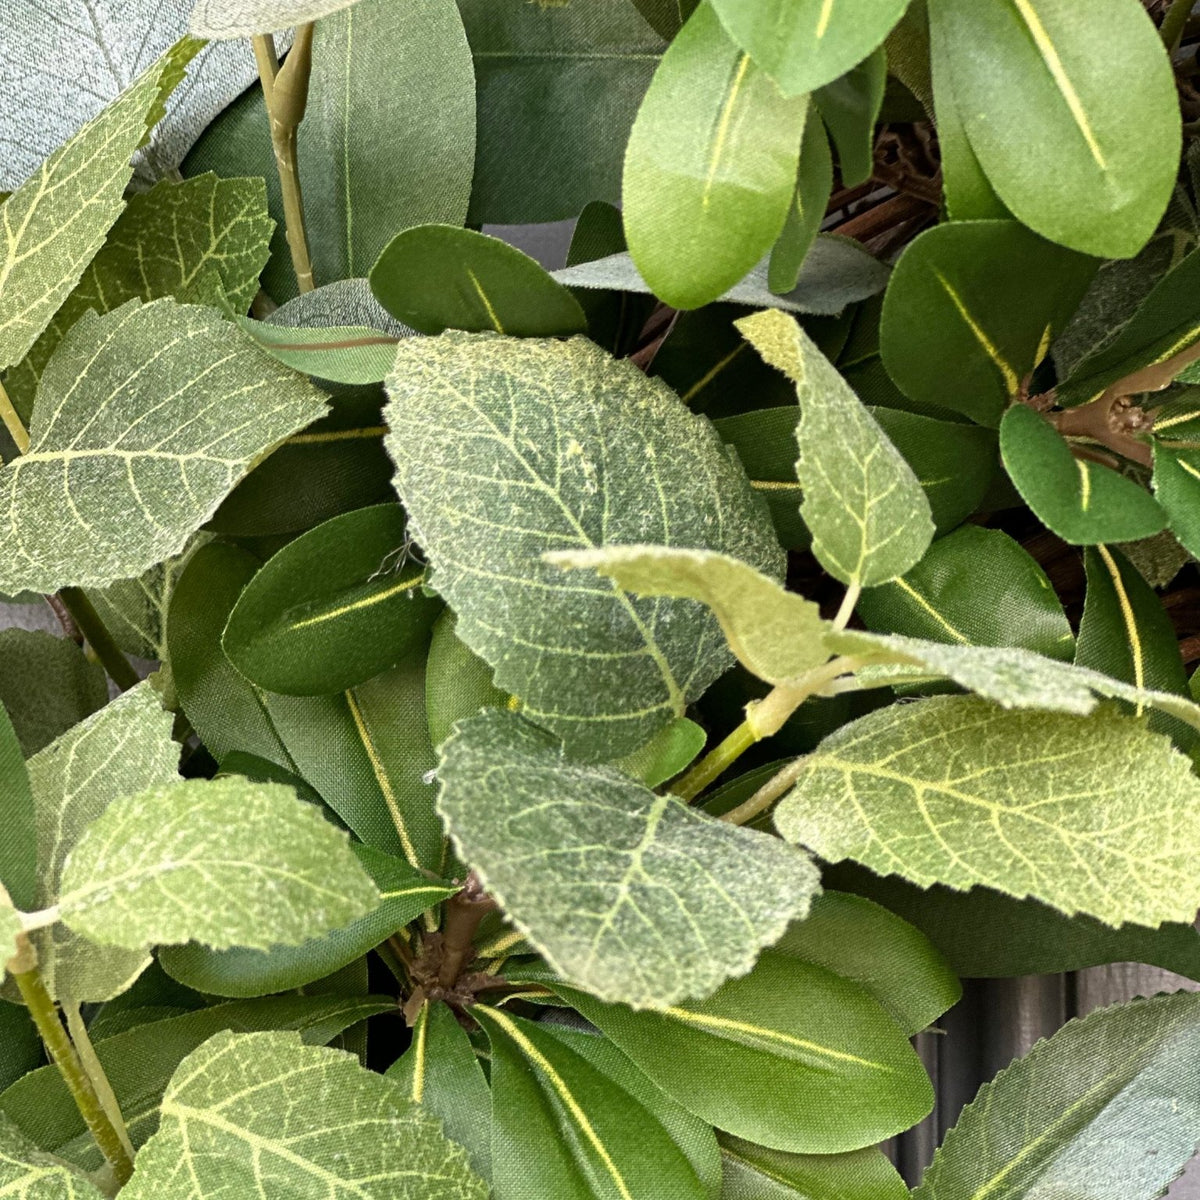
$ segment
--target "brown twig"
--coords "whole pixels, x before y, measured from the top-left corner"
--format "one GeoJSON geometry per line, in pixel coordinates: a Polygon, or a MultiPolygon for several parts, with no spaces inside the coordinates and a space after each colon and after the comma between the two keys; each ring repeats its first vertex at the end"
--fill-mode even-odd
{"type": "Polygon", "coordinates": [[[485,892],[477,875],[473,871],[468,877],[462,890],[446,902],[444,926],[442,932],[442,952],[437,979],[439,986],[452,989],[464,967],[474,958],[474,939],[483,918],[497,908],[496,902],[485,892]]]}
{"type": "Polygon", "coordinates": [[[1152,416],[1134,402],[1129,394],[1116,394],[1115,389],[1110,389],[1095,400],[1077,407],[1046,414],[1047,418],[1065,438],[1086,438],[1099,443],[1127,459],[1149,467],[1152,463],[1152,452],[1149,445],[1137,435],[1149,433],[1153,424],[1152,416]]]}

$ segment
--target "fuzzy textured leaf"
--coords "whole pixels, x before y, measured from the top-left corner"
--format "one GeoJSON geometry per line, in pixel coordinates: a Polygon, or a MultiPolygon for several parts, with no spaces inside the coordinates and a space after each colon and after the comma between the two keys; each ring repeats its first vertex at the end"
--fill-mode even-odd
{"type": "Polygon", "coordinates": [[[15,1200],[103,1200],[103,1194],[89,1181],[66,1164],[39,1152],[6,1118],[0,1117],[0,1193],[15,1200]]]}
{"type": "Polygon", "coordinates": [[[89,827],[70,854],[63,871],[59,904],[62,918],[72,929],[98,942],[130,949],[197,941],[219,950],[236,945],[266,950],[274,944],[295,945],[363,917],[380,902],[379,892],[352,852],[346,836],[315,807],[299,800],[290,788],[233,777],[210,780],[187,780],[120,799],[89,827]]]}
{"type": "Polygon", "coordinates": [[[795,788],[780,804],[775,821],[782,835],[832,862],[852,858],[883,874],[898,874],[922,886],[943,883],[961,890],[980,883],[1013,896],[1031,895],[1065,912],[1086,912],[1112,925],[1192,919],[1200,897],[1191,865],[1200,843],[1200,784],[1191,773],[1189,760],[1137,720],[1102,711],[1086,719],[1060,714],[1007,712],[974,697],[939,697],[880,710],[837,731],[802,762],[795,788]]]}
{"type": "Polygon", "coordinates": [[[458,636],[495,668],[497,686],[519,697],[526,715],[562,736],[572,754],[603,761],[630,752],[684,711],[731,662],[716,622],[692,601],[634,600],[614,585],[566,574],[541,559],[546,550],[590,550],[605,542],[656,542],[734,553],[771,576],[780,574],[783,561],[765,505],[751,490],[743,469],[706,420],[692,414],[667,387],[581,338],[565,342],[448,333],[437,339],[410,339],[399,351],[389,387],[387,449],[397,465],[395,485],[408,511],[414,534],[434,567],[433,584],[456,612],[458,636]]]}
{"type": "Polygon", "coordinates": [[[106,316],[84,315],[69,331],[42,377],[32,426],[30,451],[0,471],[0,523],[7,528],[7,555],[0,590],[52,592],[65,585],[101,586],[136,575],[182,550],[191,532],[209,516],[256,459],[324,412],[324,397],[305,380],[284,368],[213,310],[161,300],[143,306],[135,300],[106,316]]]}
{"type": "Polygon", "coordinates": [[[329,16],[353,5],[357,0],[197,0],[192,11],[191,28],[195,36],[213,40],[232,40],[263,33],[270,33],[329,16]]]}
{"type": "Polygon", "coordinates": [[[805,915],[818,885],[814,866],[773,838],[714,821],[608,767],[572,765],[552,738],[511,712],[491,710],[461,723],[443,750],[439,807],[462,858],[474,868],[510,918],[565,978],[601,998],[641,1008],[667,1006],[686,997],[707,995],[725,979],[749,972],[761,948],[777,940],[790,920],[805,915]]]}

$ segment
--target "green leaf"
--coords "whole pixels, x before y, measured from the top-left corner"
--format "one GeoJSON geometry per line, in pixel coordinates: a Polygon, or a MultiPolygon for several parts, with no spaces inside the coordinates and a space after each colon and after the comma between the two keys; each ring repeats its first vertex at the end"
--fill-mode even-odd
{"type": "Polygon", "coordinates": [[[790,920],[807,912],[817,881],[812,865],[774,839],[712,820],[606,766],[585,767],[566,762],[556,740],[512,713],[492,710],[459,724],[443,750],[438,807],[461,857],[471,865],[511,920],[565,978],[599,997],[639,1007],[668,1005],[686,997],[708,994],[726,978],[748,972],[761,948],[777,940],[790,920]]]}
{"type": "Polygon", "coordinates": [[[800,451],[796,474],[805,492],[800,512],[813,536],[813,552],[826,570],[851,586],[874,586],[905,573],[922,557],[934,533],[929,503],[914,473],[840,375],[794,319],[772,310],[741,319],[736,325],[763,358],[795,382],[802,413],[796,436],[800,451]]]}
{"type": "Polygon", "coordinates": [[[797,287],[804,263],[815,242],[832,192],[833,180],[833,165],[829,142],[822,121],[810,110],[806,120],[802,142],[795,191],[782,232],[771,253],[768,280],[771,292],[788,293],[797,287]]]}
{"type": "Polygon", "coordinates": [[[0,895],[0,966],[7,964],[17,953],[19,948],[18,940],[25,928],[21,913],[16,910],[5,896],[0,895]]]}
{"type": "Polygon", "coordinates": [[[1041,567],[1016,541],[1001,531],[969,525],[933,542],[923,559],[906,576],[864,592],[857,609],[869,629],[950,644],[1022,647],[1052,659],[1071,661],[1074,649],[1074,637],[1060,601],[1041,567]]]}
{"type": "Polygon", "coordinates": [[[234,1034],[222,1032],[184,1059],[162,1098],[162,1126],[139,1154],[133,1179],[125,1190],[126,1200],[212,1200],[219,1196],[262,1193],[264,1173],[273,1188],[344,1200],[485,1200],[487,1188],[468,1168],[464,1152],[442,1137],[438,1123],[409,1102],[394,1082],[360,1067],[354,1057],[335,1050],[302,1046],[297,1035],[285,1033],[234,1034]],[[300,1140],[287,1114],[299,1105],[306,1113],[300,1140]],[[315,1094],[322,1098],[319,1113],[309,1103],[315,1094]]]}
{"type": "Polygon", "coordinates": [[[553,987],[600,1029],[653,1081],[687,1109],[722,1130],[772,1148],[799,1153],[837,1153],[870,1145],[918,1122],[930,1109],[933,1094],[927,1077],[902,1031],[864,987],[822,968],[767,951],[749,975],[727,983],[709,998],[659,1011],[636,1011],[621,1005],[609,1005],[560,984],[553,987]]]}
{"type": "Polygon", "coordinates": [[[176,553],[257,458],[323,412],[323,397],[305,381],[284,369],[211,310],[162,300],[144,306],[133,301],[107,316],[84,315],[70,330],[41,378],[28,453],[6,466],[0,476],[7,511],[2,518],[11,528],[8,569],[0,582],[2,590],[51,592],[66,584],[99,586],[136,575],[176,553]],[[157,404],[147,409],[146,394],[162,396],[157,404]]]}
{"type": "MultiPolygon", "coordinates": [[[[833,235],[817,235],[802,265],[796,285],[784,295],[776,295],[768,283],[769,263],[759,262],[748,274],[715,299],[752,307],[771,307],[793,312],[835,316],[848,305],[875,295],[886,286],[888,270],[853,241],[833,235]]],[[[642,277],[629,254],[617,253],[605,258],[568,267],[552,273],[554,278],[569,287],[627,291],[649,294],[652,289],[642,277]]]]}
{"type": "Polygon", "coordinates": [[[877,49],[903,14],[910,0],[873,0],[867,5],[853,5],[844,0],[712,0],[713,6],[729,34],[779,86],[787,96],[815,90],[847,73],[877,49]]]}
{"type": "Polygon", "coordinates": [[[0,631],[0,698],[10,718],[25,756],[32,756],[68,730],[102,707],[108,700],[107,681],[101,667],[88,661],[83,652],[74,642],[39,631],[11,628],[0,631]]]}
{"type": "Polygon", "coordinates": [[[675,722],[665,727],[648,742],[630,755],[613,763],[618,769],[653,789],[680,774],[699,754],[705,747],[707,735],[703,728],[687,718],[678,718],[675,722]]]}
{"type": "Polygon", "coordinates": [[[532,337],[546,337],[583,332],[588,324],[576,298],[530,256],[496,238],[471,230],[444,225],[425,225],[401,233],[388,243],[369,273],[373,293],[393,316],[422,333],[435,334],[451,329],[532,337]]]}
{"type": "Polygon", "coordinates": [[[1154,445],[1154,471],[1153,482],[1156,498],[1166,515],[1167,526],[1190,555],[1200,551],[1200,521],[1197,517],[1197,504],[1200,499],[1200,452],[1194,449],[1173,446],[1156,439],[1154,445]]]}
{"type": "Polygon", "coordinates": [[[0,1188],[16,1200],[102,1200],[104,1194],[85,1178],[67,1165],[40,1153],[6,1120],[0,1117],[0,1188]]]}
{"type": "Polygon", "coordinates": [[[236,945],[265,950],[276,944],[294,945],[362,918],[380,903],[380,893],[351,851],[346,835],[286,787],[228,778],[177,782],[114,801],[78,840],[63,870],[59,903],[62,920],[75,931],[99,943],[131,950],[194,940],[219,950],[236,945]]]}
{"type": "Polygon", "coordinates": [[[24,1006],[0,1000],[0,1089],[6,1089],[23,1076],[41,1065],[44,1060],[44,1048],[35,1026],[24,1006]]]}
{"type": "Polygon", "coordinates": [[[910,1037],[925,1029],[960,1000],[962,985],[938,952],[922,933],[888,910],[863,897],[827,890],[817,897],[808,916],[792,924],[771,951],[820,966],[867,988],[910,1037]]]}
{"type": "Polygon", "coordinates": [[[272,224],[266,208],[266,192],[262,179],[219,179],[210,173],[178,183],[163,181],[148,193],[132,196],[101,249],[27,356],[9,374],[5,387],[24,418],[32,412],[38,381],[67,330],[87,311],[106,314],[135,298],[146,302],[166,298],[246,312],[257,292],[259,275],[267,259],[272,224]]]}
{"type": "Polygon", "coordinates": [[[240,318],[238,324],[265,350],[291,369],[334,383],[357,385],[382,382],[390,370],[395,357],[397,338],[365,326],[301,328],[292,328],[276,323],[261,322],[248,318],[240,318]]]}
{"type": "Polygon", "coordinates": [[[459,719],[476,715],[481,709],[508,706],[511,697],[493,685],[491,668],[468,648],[456,633],[456,618],[448,608],[435,624],[426,666],[426,710],[430,738],[434,747],[440,747],[459,719]]]}
{"type": "MultiPolygon", "coordinates": [[[[135,1148],[142,1146],[158,1127],[160,1101],[170,1079],[185,1057],[223,1029],[243,1033],[265,1030],[295,1030],[306,1044],[324,1045],[346,1029],[394,1007],[385,996],[291,995],[216,1005],[154,1023],[152,1031],[141,1027],[95,1040],[96,1055],[115,1094],[135,1148]]],[[[33,1072],[0,1094],[0,1111],[44,1150],[51,1151],[87,1170],[99,1169],[104,1163],[55,1066],[46,1066],[33,1072]]]]}
{"type": "Polygon", "coordinates": [[[623,183],[623,212],[631,256],[655,294],[675,308],[692,309],[713,301],[742,278],[769,249],[782,230],[793,196],[808,102],[806,98],[786,99],[759,66],[727,37],[711,5],[701,3],[663,57],[633,125],[626,153],[623,183]]]}
{"type": "Polygon", "coordinates": [[[1068,444],[1039,413],[1019,403],[1008,410],[1000,427],[1000,446],[1005,468],[1024,500],[1046,526],[1069,544],[1084,545],[1138,540],[1156,534],[1166,526],[1166,515],[1153,497],[1137,483],[1102,464],[1074,457],[1068,444]]]}
{"type": "MultiPolygon", "coordinates": [[[[180,746],[171,739],[172,718],[164,711],[150,683],[142,683],[67,732],[28,761],[38,826],[39,883],[35,903],[40,910],[58,904],[65,863],[85,830],[118,799],[176,781],[180,746]]],[[[107,1000],[125,990],[148,964],[145,952],[112,949],[57,925],[32,935],[44,980],[52,994],[83,1002],[107,1000]]]]}
{"type": "Polygon", "coordinates": [[[455,0],[364,0],[350,7],[324,0],[323,7],[345,9],[322,18],[314,41],[310,104],[299,130],[299,158],[306,217],[318,280],[326,281],[365,276],[389,242],[401,230],[435,221],[461,226],[467,216],[476,150],[476,117],[472,57],[455,0]]]}
{"type": "Polygon", "coordinates": [[[629,0],[609,0],[565,5],[497,4],[492,0],[458,0],[474,59],[477,84],[478,150],[468,223],[473,225],[542,222],[573,218],[592,200],[619,201],[622,160],[631,125],[662,52],[663,43],[629,0]]]}
{"type": "Polygon", "coordinates": [[[980,220],[945,224],[926,231],[906,248],[893,274],[885,297],[881,330],[881,351],[889,376],[911,400],[962,414],[980,423],[995,426],[1049,346],[1051,339],[1064,328],[1096,271],[1096,261],[1056,246],[1012,220],[980,220]],[[944,370],[945,362],[955,362],[955,371],[944,370]]]}
{"type": "Polygon", "coordinates": [[[21,743],[5,709],[0,705],[0,817],[6,834],[0,841],[0,885],[17,909],[31,910],[36,902],[37,876],[37,827],[35,806],[21,743]]]}
{"type": "Polygon", "coordinates": [[[348,925],[323,936],[311,936],[296,946],[272,946],[267,952],[239,947],[216,951],[196,943],[164,947],[157,957],[171,977],[198,991],[212,995],[246,998],[303,988],[330,975],[361,958],[421,914],[455,892],[455,887],[431,880],[405,862],[368,847],[354,843],[351,850],[376,884],[380,900],[370,911],[348,925]]]}
{"type": "Polygon", "coordinates": [[[1199,787],[1187,759],[1137,721],[1102,711],[1085,720],[1068,714],[1007,712],[972,697],[940,697],[879,710],[839,730],[802,761],[794,790],[780,804],[774,822],[783,836],[833,863],[850,857],[881,873],[896,873],[925,887],[940,882],[961,890],[979,883],[1016,897],[1031,895],[1067,913],[1087,912],[1112,925],[1191,919],[1197,898],[1189,865],[1200,830],[1199,787]],[[1119,842],[1108,831],[1120,828],[1119,842]]]}
{"type": "Polygon", "coordinates": [[[1087,254],[1119,258],[1135,255],[1151,236],[1171,197],[1180,153],[1179,108],[1169,62],[1155,28],[1138,0],[1095,0],[1083,22],[1073,0],[1006,0],[982,5],[975,0],[931,0],[930,9],[944,49],[945,76],[938,72],[937,89],[950,88],[972,150],[993,187],[1010,210],[1023,222],[1047,238],[1087,254]],[[1094,70],[1113,44],[1123,49],[1109,71],[1094,70]]]}
{"type": "Polygon", "coordinates": [[[370,678],[426,646],[432,624],[443,606],[437,599],[423,594],[424,566],[408,561],[404,513],[398,504],[358,510],[324,523],[282,548],[247,585],[230,615],[221,643],[227,655],[242,675],[261,688],[290,695],[322,695],[345,690],[370,678]]]}
{"type": "Polygon", "coordinates": [[[191,20],[191,31],[198,37],[217,40],[242,38],[261,33],[270,33],[329,16],[351,6],[356,0],[195,0],[191,20]]]}
{"type": "Polygon", "coordinates": [[[594,760],[615,758],[634,749],[684,711],[729,664],[715,624],[690,602],[635,602],[615,587],[567,577],[541,559],[548,549],[594,549],[601,541],[652,540],[719,551],[735,549],[749,564],[777,574],[783,562],[765,509],[707,421],[691,414],[668,388],[581,338],[566,342],[448,334],[402,345],[389,386],[387,449],[397,463],[396,487],[409,513],[414,533],[435,569],[434,585],[458,615],[457,635],[496,669],[496,685],[520,697],[524,712],[563,737],[571,753],[594,760]]]}
{"type": "Polygon", "coordinates": [[[964,1196],[1002,1195],[1017,1200],[1041,1195],[1085,1195],[1096,1200],[1148,1200],[1162,1195],[1194,1153],[1200,1118],[1200,1094],[1196,1086],[1197,1032],[1200,1027],[1200,997],[1186,992],[1116,1005],[1070,1023],[984,1086],[947,1135],[914,1194],[915,1200],[956,1200],[964,1196]]]}
{"type": "Polygon", "coordinates": [[[870,180],[874,170],[875,127],[879,118],[888,76],[886,52],[881,46],[849,71],[816,90],[813,99],[837,151],[841,179],[844,187],[856,187],[870,180]]]}
{"type": "Polygon", "coordinates": [[[466,1149],[474,1169],[484,1180],[491,1181],[491,1095],[489,1085],[469,1036],[450,1007],[443,1003],[427,1002],[422,1008],[413,1030],[413,1045],[385,1074],[403,1087],[413,1103],[421,1105],[442,1121],[446,1136],[466,1149]]]}
{"type": "Polygon", "coordinates": [[[7,236],[0,254],[0,371],[21,361],[35,343],[74,288],[123,208],[123,192],[132,175],[131,157],[146,135],[148,116],[160,97],[160,87],[178,62],[185,62],[194,47],[180,48],[153,64],[126,90],[46,160],[35,174],[12,193],[0,209],[7,236]]]}
{"type": "Polygon", "coordinates": [[[696,6],[698,0],[632,0],[638,10],[649,24],[664,38],[669,40],[675,36],[696,6]]]}
{"type": "Polygon", "coordinates": [[[552,1195],[563,1200],[599,1200],[603,1197],[652,1195],[663,1200],[705,1200],[709,1193],[665,1128],[637,1100],[568,1045],[534,1023],[492,1008],[477,1005],[472,1011],[487,1032],[492,1045],[493,1168],[497,1196],[552,1195]]]}
{"type": "Polygon", "coordinates": [[[828,627],[817,606],[741,561],[726,555],[653,546],[621,546],[584,552],[562,551],[547,554],[547,560],[562,568],[589,569],[615,582],[622,590],[642,596],[687,597],[703,603],[715,613],[730,649],[750,672],[773,684],[792,685],[831,656],[824,637],[828,627]]]}
{"type": "Polygon", "coordinates": [[[838,1155],[789,1155],[724,1135],[720,1142],[725,1175],[721,1200],[907,1200],[909,1192],[897,1170],[876,1147],[838,1155]]]}

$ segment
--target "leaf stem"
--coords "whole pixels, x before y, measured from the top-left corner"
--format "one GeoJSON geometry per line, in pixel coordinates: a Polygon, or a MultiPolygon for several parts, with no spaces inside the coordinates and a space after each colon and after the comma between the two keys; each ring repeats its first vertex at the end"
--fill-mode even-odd
{"type": "Polygon", "coordinates": [[[252,40],[270,126],[272,143],[282,190],[286,233],[298,286],[301,293],[312,291],[316,287],[307,237],[302,193],[298,167],[298,130],[305,114],[311,77],[314,24],[310,22],[297,27],[293,46],[283,66],[279,64],[273,37],[269,34],[256,36],[252,40]]]}
{"type": "Polygon", "coordinates": [[[835,631],[840,632],[845,629],[853,613],[861,594],[861,584],[856,581],[849,584],[833,623],[835,631]]]}
{"type": "Polygon", "coordinates": [[[792,786],[802,769],[804,759],[800,758],[783,768],[749,798],[740,805],[721,816],[720,820],[737,825],[743,825],[753,820],[768,808],[792,786]]]}
{"type": "Polygon", "coordinates": [[[24,454],[30,449],[30,439],[26,427],[1,381],[0,384],[0,417],[20,454],[24,454]]]}
{"type": "Polygon", "coordinates": [[[79,1002],[63,1000],[60,1006],[66,1018],[69,1035],[79,1056],[81,1063],[112,1126],[131,1161],[135,1153],[119,1103],[91,1041],[86,1024],[83,1019],[79,1002]]]}
{"type": "Polygon", "coordinates": [[[81,1116],[119,1184],[123,1186],[133,1175],[133,1160],[104,1108],[75,1047],[64,1028],[38,968],[36,952],[26,936],[22,934],[18,940],[18,953],[7,965],[50,1056],[60,1072],[81,1116]]]}
{"type": "Polygon", "coordinates": [[[741,724],[689,771],[669,790],[682,800],[690,801],[707,787],[741,756],[758,741],[746,720],[741,724]]]}
{"type": "Polygon", "coordinates": [[[1160,26],[1160,34],[1167,50],[1168,55],[1173,55],[1178,49],[1189,17],[1196,0],[1174,0],[1160,26]]]}

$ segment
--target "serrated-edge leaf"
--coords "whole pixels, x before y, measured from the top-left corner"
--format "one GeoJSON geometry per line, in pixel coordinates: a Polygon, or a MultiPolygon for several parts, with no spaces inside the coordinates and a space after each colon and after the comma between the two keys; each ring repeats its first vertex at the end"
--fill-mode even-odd
{"type": "Polygon", "coordinates": [[[276,32],[331,15],[354,4],[357,0],[197,0],[191,16],[191,29],[194,36],[215,40],[229,40],[276,32]]]}

